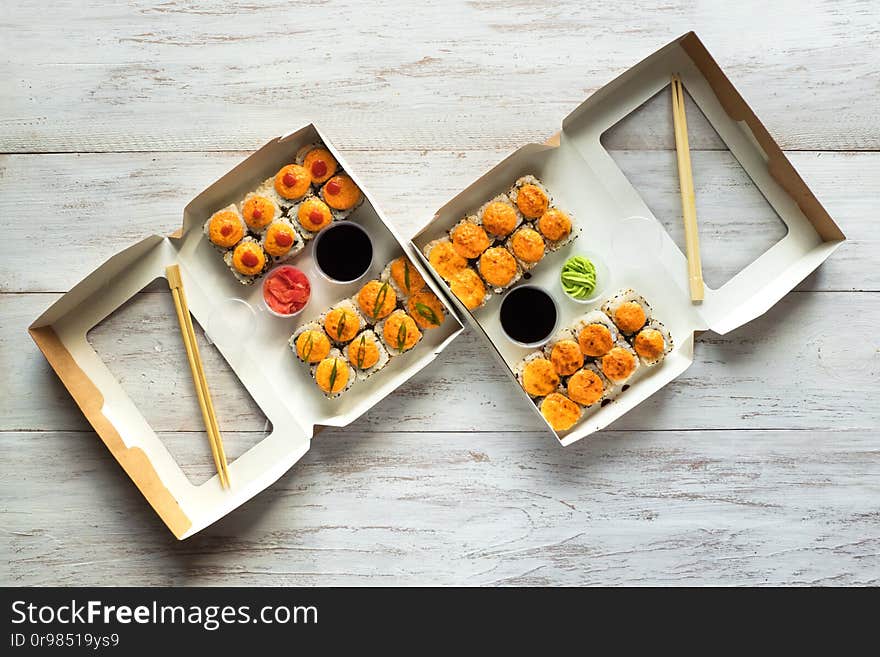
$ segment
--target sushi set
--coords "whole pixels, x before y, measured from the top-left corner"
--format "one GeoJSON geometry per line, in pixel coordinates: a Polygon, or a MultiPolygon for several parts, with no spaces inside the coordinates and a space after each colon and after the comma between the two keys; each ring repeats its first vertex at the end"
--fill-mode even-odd
{"type": "MultiPolygon", "coordinates": [[[[407,243],[396,233],[330,140],[313,123],[268,143],[202,192],[183,209],[183,227],[171,235],[151,235],[110,258],[58,300],[28,327],[30,334],[108,449],[176,537],[184,539],[213,523],[276,481],[309,450],[311,438],[324,426],[347,426],[433,361],[462,332],[465,320],[485,339],[486,351],[499,359],[514,390],[562,445],[568,445],[612,423],[672,382],[694,362],[694,333],[709,330],[724,334],[763,314],[820,264],[846,239],[694,33],[687,33],[643,60],[591,95],[562,121],[561,130],[545,142],[524,145],[455,196],[407,243]],[[685,256],[601,143],[602,134],[670,85],[670,76],[684,88],[787,227],[787,234],[720,288],[694,284],[695,258],[685,256]],[[139,409],[88,342],[87,332],[165,274],[175,270],[176,307],[188,356],[195,353],[191,323],[198,322],[267,419],[270,430],[262,440],[201,485],[191,483],[139,409]]],[[[223,415],[208,434],[220,438],[223,415]]],[[[693,207],[684,219],[694,237],[693,207]]],[[[194,382],[201,373],[197,361],[190,359],[194,382]]]]}

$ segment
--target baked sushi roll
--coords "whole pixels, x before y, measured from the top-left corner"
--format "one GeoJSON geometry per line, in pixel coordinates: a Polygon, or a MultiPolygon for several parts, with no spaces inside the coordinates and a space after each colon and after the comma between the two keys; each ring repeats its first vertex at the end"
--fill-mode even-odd
{"type": "Polygon", "coordinates": [[[301,361],[308,364],[314,364],[329,356],[331,349],[331,343],[320,323],[310,322],[298,328],[291,337],[288,343],[296,357],[301,361]]]}
{"type": "Polygon", "coordinates": [[[224,252],[239,243],[246,234],[247,227],[243,219],[234,205],[230,205],[225,208],[214,213],[204,224],[203,231],[213,246],[220,251],[224,252]]]}
{"type": "Polygon", "coordinates": [[[261,243],[265,252],[276,262],[287,260],[303,250],[305,244],[302,237],[286,219],[277,219],[268,226],[262,237],[261,243]]]}
{"type": "Polygon", "coordinates": [[[246,236],[237,244],[233,250],[227,251],[224,255],[224,260],[239,282],[245,285],[251,285],[268,269],[269,258],[259,242],[250,236],[246,236]]]}
{"type": "Polygon", "coordinates": [[[333,220],[333,215],[329,206],[316,196],[309,195],[300,202],[291,214],[299,226],[303,237],[307,240],[311,239],[315,236],[322,230],[331,224],[333,220]]]}
{"type": "Polygon", "coordinates": [[[443,305],[439,298],[431,291],[426,288],[409,297],[407,301],[407,312],[421,329],[430,329],[438,327],[442,324],[445,319],[445,310],[443,305]]]}
{"type": "Polygon", "coordinates": [[[312,181],[311,175],[305,167],[297,164],[289,164],[280,168],[272,180],[272,187],[279,200],[279,205],[286,209],[295,205],[300,201],[310,192],[312,181]]]}
{"type": "Polygon", "coordinates": [[[424,279],[406,255],[401,255],[389,263],[382,272],[381,279],[390,283],[399,297],[404,299],[423,290],[426,284],[424,279]]]}
{"type": "Polygon", "coordinates": [[[575,238],[576,234],[570,215],[555,207],[550,207],[534,224],[535,228],[545,241],[547,251],[554,251],[569,243],[575,238]]]}
{"type": "Polygon", "coordinates": [[[356,302],[361,313],[371,325],[388,316],[396,309],[397,299],[395,291],[390,283],[372,279],[361,288],[355,298],[356,302]]]}
{"type": "Polygon", "coordinates": [[[382,369],[389,362],[389,356],[385,347],[373,331],[368,329],[362,332],[344,348],[343,354],[350,365],[355,371],[359,379],[365,379],[382,369]]]}
{"type": "Polygon", "coordinates": [[[597,404],[603,400],[610,389],[611,385],[594,364],[588,364],[574,373],[566,383],[565,392],[570,399],[582,406],[588,408],[597,404]]]}
{"type": "Polygon", "coordinates": [[[422,339],[422,334],[413,318],[402,310],[396,310],[376,325],[376,330],[391,355],[403,354],[413,348],[422,339]]]}
{"type": "Polygon", "coordinates": [[[546,245],[542,235],[528,224],[518,228],[508,239],[506,243],[507,247],[516,258],[523,270],[530,270],[542,260],[546,252],[546,245]]]}
{"type": "Polygon", "coordinates": [[[364,201],[363,193],[350,177],[344,174],[337,174],[327,180],[320,189],[319,196],[330,208],[335,219],[344,219],[364,201]]]}
{"type": "Polygon", "coordinates": [[[632,346],[642,363],[647,366],[652,366],[661,362],[672,350],[674,346],[671,334],[661,322],[652,319],[641,329],[635,334],[632,340],[632,346]]]}
{"type": "Polygon", "coordinates": [[[311,374],[317,385],[328,399],[333,399],[338,397],[349,389],[355,381],[356,375],[354,370],[338,350],[332,349],[330,354],[311,368],[311,374]]]}
{"type": "Polygon", "coordinates": [[[631,289],[626,289],[620,291],[603,304],[601,309],[614,323],[624,335],[629,336],[639,331],[647,322],[651,315],[651,309],[645,298],[631,289]]]}
{"type": "Polygon", "coordinates": [[[616,326],[607,315],[599,311],[594,310],[576,319],[572,326],[572,330],[582,352],[586,357],[597,358],[607,354],[619,339],[619,332],[616,326]]]}
{"type": "Polygon", "coordinates": [[[553,392],[542,399],[539,404],[539,409],[542,415],[555,432],[561,432],[567,431],[573,427],[581,418],[582,411],[580,406],[563,394],[557,392],[553,392]]]}
{"type": "Polygon", "coordinates": [[[537,178],[531,175],[527,175],[520,178],[515,182],[509,193],[509,198],[525,218],[529,220],[535,220],[539,218],[547,211],[551,204],[551,198],[548,190],[537,178]]]}
{"type": "Polygon", "coordinates": [[[477,268],[480,275],[490,288],[499,293],[515,284],[522,277],[521,269],[516,259],[509,250],[501,246],[494,246],[484,251],[477,263],[477,268]]]}
{"type": "Polygon", "coordinates": [[[321,323],[325,332],[333,343],[344,344],[350,342],[366,325],[365,321],[351,301],[344,300],[331,307],[321,318],[321,323]]]}
{"type": "Polygon", "coordinates": [[[453,276],[449,282],[450,290],[469,311],[473,311],[483,306],[492,297],[492,292],[487,289],[483,281],[474,269],[466,267],[453,276]]]}
{"type": "Polygon", "coordinates": [[[544,348],[545,357],[553,364],[555,370],[560,377],[567,377],[572,375],[584,365],[584,355],[581,350],[579,344],[574,338],[572,331],[568,329],[564,329],[553,336],[544,348]]]}
{"type": "Polygon", "coordinates": [[[313,185],[321,185],[335,175],[340,168],[336,159],[322,143],[313,143],[302,147],[298,151],[294,162],[309,171],[313,185]]]}
{"type": "Polygon", "coordinates": [[[281,211],[274,198],[260,193],[251,192],[247,194],[240,204],[242,217],[251,231],[258,234],[263,232],[272,222],[281,217],[281,211]]]}
{"type": "Polygon", "coordinates": [[[630,345],[621,339],[620,341],[603,356],[598,361],[601,372],[613,385],[621,385],[627,382],[633,375],[639,367],[639,359],[636,353],[630,345]]]}
{"type": "Polygon", "coordinates": [[[443,280],[448,282],[459,273],[467,267],[468,261],[458,253],[448,238],[441,238],[428,243],[424,248],[424,254],[432,267],[443,280]]]}
{"type": "Polygon", "coordinates": [[[460,256],[467,259],[477,259],[490,246],[491,240],[482,226],[477,222],[476,218],[468,217],[458,222],[449,232],[450,241],[452,242],[453,247],[460,256]]]}
{"type": "Polygon", "coordinates": [[[514,372],[517,379],[521,386],[529,396],[534,398],[543,397],[556,391],[560,384],[560,378],[552,362],[546,357],[542,351],[536,351],[529,354],[518,363],[514,372]]]}
{"type": "Polygon", "coordinates": [[[489,236],[495,239],[502,240],[508,237],[522,222],[522,216],[507,196],[501,194],[480,207],[477,213],[477,219],[489,236]]]}

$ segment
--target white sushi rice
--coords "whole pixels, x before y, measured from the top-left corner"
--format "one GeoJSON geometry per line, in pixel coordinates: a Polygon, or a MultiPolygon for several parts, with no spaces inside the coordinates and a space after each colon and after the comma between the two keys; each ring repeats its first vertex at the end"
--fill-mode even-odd
{"type": "MultiPolygon", "coordinates": [[[[225,251],[223,258],[230,270],[239,282],[244,285],[253,285],[268,269],[272,260],[270,256],[264,252],[265,262],[264,266],[259,273],[252,275],[246,275],[239,272],[234,268],[233,263],[234,248],[225,251]]],[[[258,241],[253,237],[249,235],[243,238],[236,246],[237,247],[246,242],[252,242],[262,247],[258,241]]]]}
{"type": "MultiPolygon", "coordinates": [[[[612,338],[612,342],[615,343],[620,339],[620,333],[613,321],[604,313],[594,309],[575,319],[571,327],[575,340],[577,340],[580,333],[585,327],[594,324],[599,324],[608,328],[612,338]]],[[[587,358],[595,358],[588,355],[587,358]]]]}
{"type": "MultiPolygon", "coordinates": [[[[348,370],[348,379],[346,385],[343,390],[335,393],[328,393],[319,388],[327,399],[334,399],[339,397],[350,389],[356,380],[357,375],[354,369],[344,357],[342,353],[337,349],[332,349],[326,358],[338,358],[343,360],[348,370]]],[[[311,365],[310,369],[310,373],[317,386],[316,375],[316,371],[321,362],[311,365]]]]}
{"type": "Polygon", "coordinates": [[[234,247],[222,247],[215,244],[210,240],[210,224],[212,219],[217,215],[223,212],[231,212],[235,214],[241,223],[243,230],[243,235],[247,235],[249,229],[248,229],[247,225],[238,209],[234,204],[230,204],[230,205],[212,214],[206,221],[203,226],[203,232],[208,239],[209,243],[217,250],[222,253],[224,253],[234,247]]]}
{"type": "MultiPolygon", "coordinates": [[[[324,323],[327,316],[330,312],[338,308],[342,308],[354,316],[358,323],[358,332],[364,329],[367,324],[365,319],[356,306],[350,299],[344,299],[327,309],[319,318],[320,323],[323,329],[324,323]]],[[[344,344],[348,341],[338,341],[328,334],[331,341],[336,344],[344,344]]]]}
{"type": "MultiPolygon", "coordinates": [[[[267,254],[274,264],[285,262],[302,251],[305,247],[304,239],[300,233],[287,219],[279,218],[272,222],[270,226],[275,223],[281,223],[290,227],[294,235],[294,242],[288,252],[281,256],[274,256],[267,254]]],[[[265,252],[265,241],[268,230],[268,225],[262,234],[260,242],[265,252]]]]}
{"type": "Polygon", "coordinates": [[[375,326],[375,333],[379,339],[385,346],[390,356],[392,357],[406,353],[414,348],[424,337],[424,333],[419,328],[420,335],[416,343],[409,349],[402,351],[398,350],[396,346],[388,343],[385,339],[384,332],[385,323],[395,316],[404,315],[409,315],[404,310],[398,309],[393,312],[386,318],[378,322],[375,326]]]}
{"type": "MultiPolygon", "coordinates": [[[[513,255],[516,266],[516,272],[510,281],[505,286],[500,286],[492,285],[485,277],[482,270],[482,254],[476,264],[476,269],[481,278],[482,278],[488,289],[491,289],[494,293],[499,294],[508,289],[518,282],[522,277],[523,271],[519,260],[513,255]]],[[[490,246],[483,254],[494,248],[500,248],[512,254],[509,250],[502,246],[490,246]]]]}
{"type": "MultiPolygon", "coordinates": [[[[546,194],[548,201],[548,208],[553,206],[553,201],[552,196],[546,186],[537,178],[533,175],[526,175],[517,179],[509,191],[508,196],[513,205],[518,208],[516,201],[518,196],[519,189],[525,185],[530,184],[534,185],[542,190],[546,194]]],[[[537,216],[535,219],[524,217],[524,221],[532,221],[537,220],[537,216]]]]}
{"type": "Polygon", "coordinates": [[[646,323],[651,319],[652,311],[650,306],[644,297],[636,292],[632,289],[625,289],[618,292],[610,298],[602,305],[601,309],[607,316],[613,320],[615,312],[622,304],[633,301],[640,305],[644,311],[646,318],[646,323]]]}
{"type": "Polygon", "coordinates": [[[605,373],[602,367],[602,360],[605,356],[598,358],[596,362],[601,372],[610,383],[614,386],[622,386],[628,382],[638,371],[640,367],[640,359],[630,344],[621,338],[614,346],[624,349],[630,353],[634,357],[635,365],[633,372],[628,376],[620,380],[614,380],[605,373]]]}
{"type": "Polygon", "coordinates": [[[306,362],[297,354],[296,342],[300,335],[306,331],[313,330],[326,334],[321,323],[313,321],[305,324],[297,328],[288,341],[288,343],[295,357],[302,362],[306,362]]]}
{"type": "Polygon", "coordinates": [[[522,224],[525,219],[514,203],[512,203],[508,195],[503,194],[497,196],[483,204],[477,211],[474,217],[476,221],[479,225],[483,225],[483,215],[487,207],[491,204],[497,202],[503,203],[513,209],[517,217],[516,222],[512,230],[507,235],[494,235],[487,230],[487,234],[491,239],[498,240],[504,240],[518,228],[522,224]]]}
{"type": "Polygon", "coordinates": [[[349,357],[349,352],[352,345],[357,345],[361,339],[365,339],[367,342],[371,341],[375,342],[379,351],[379,359],[375,365],[369,368],[361,369],[354,366],[357,373],[357,377],[361,380],[365,380],[383,368],[389,362],[390,358],[389,354],[382,342],[373,331],[368,329],[363,331],[344,347],[343,352],[345,359],[351,364],[349,357]]]}
{"type": "Polygon", "coordinates": [[[660,332],[663,337],[665,346],[663,351],[659,357],[655,359],[647,359],[639,356],[640,361],[646,366],[650,367],[658,364],[664,360],[666,356],[673,350],[674,346],[672,336],[663,324],[657,320],[651,319],[640,331],[633,335],[633,343],[639,332],[648,329],[654,329],[660,332]]]}

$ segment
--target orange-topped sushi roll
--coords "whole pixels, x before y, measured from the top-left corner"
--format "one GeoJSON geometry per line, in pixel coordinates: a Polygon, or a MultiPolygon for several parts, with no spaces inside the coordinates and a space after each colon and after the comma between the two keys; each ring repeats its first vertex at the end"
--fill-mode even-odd
{"type": "Polygon", "coordinates": [[[510,198],[525,218],[530,219],[538,219],[550,208],[550,194],[540,181],[533,176],[525,176],[517,180],[510,192],[510,198]]]}
{"type": "Polygon", "coordinates": [[[378,324],[376,328],[389,352],[393,354],[401,354],[413,348],[422,339],[422,334],[415,320],[402,310],[396,310],[387,318],[378,324]]]}
{"type": "Polygon", "coordinates": [[[233,247],[246,235],[246,225],[234,205],[231,205],[215,213],[207,220],[204,226],[204,232],[215,247],[221,250],[225,250],[233,247]]]}
{"type": "Polygon", "coordinates": [[[526,393],[533,397],[542,397],[556,391],[560,384],[560,377],[553,364],[549,359],[545,358],[542,352],[533,352],[520,361],[515,371],[515,375],[526,393]]]}
{"type": "Polygon", "coordinates": [[[481,276],[496,292],[500,292],[514,284],[520,277],[521,272],[516,260],[509,250],[503,247],[497,246],[488,249],[482,254],[478,262],[478,269],[481,276]]]}
{"type": "Polygon", "coordinates": [[[269,197],[254,193],[249,193],[241,203],[242,215],[249,228],[256,233],[261,232],[276,219],[280,217],[281,212],[277,204],[269,197]]]}
{"type": "Polygon", "coordinates": [[[647,325],[638,331],[632,339],[632,346],[642,363],[648,366],[653,366],[662,361],[673,348],[673,339],[663,324],[655,320],[650,320],[647,325]]]}
{"type": "Polygon", "coordinates": [[[364,320],[351,302],[346,300],[334,305],[324,316],[322,322],[323,329],[333,342],[341,344],[351,341],[365,326],[364,320]]]}
{"type": "Polygon", "coordinates": [[[344,355],[357,374],[358,378],[365,379],[381,369],[389,360],[388,352],[372,330],[365,330],[356,336],[344,349],[344,355]]]}
{"type": "Polygon", "coordinates": [[[444,280],[448,282],[468,266],[467,260],[458,253],[449,239],[443,238],[431,242],[424,248],[424,252],[430,264],[440,277],[444,280]]]}
{"type": "Polygon", "coordinates": [[[570,399],[583,406],[588,407],[600,402],[604,397],[606,390],[606,383],[604,378],[591,365],[581,369],[576,372],[568,379],[566,391],[570,399]]]}
{"type": "Polygon", "coordinates": [[[547,345],[544,350],[546,357],[551,361],[559,377],[566,377],[573,374],[583,366],[584,360],[584,355],[581,350],[578,343],[573,337],[569,330],[565,329],[557,334],[547,345]]]}
{"type": "Polygon", "coordinates": [[[333,349],[330,354],[313,367],[312,374],[317,385],[328,398],[333,398],[337,397],[349,389],[355,380],[355,373],[341,353],[333,349]]]}
{"type": "Polygon", "coordinates": [[[459,222],[450,232],[450,239],[457,253],[464,258],[469,259],[477,258],[489,247],[491,242],[483,227],[468,218],[459,222]]]}
{"type": "Polygon", "coordinates": [[[253,284],[258,277],[268,268],[268,257],[260,243],[248,235],[242,239],[233,250],[227,251],[224,255],[224,259],[240,283],[247,285],[253,284]]]}
{"type": "Polygon", "coordinates": [[[273,184],[275,192],[283,199],[287,201],[295,201],[304,197],[309,190],[312,182],[311,175],[305,167],[295,164],[290,164],[281,168],[276,174],[274,178],[273,184]]]}
{"type": "Polygon", "coordinates": [[[609,351],[618,340],[619,335],[616,327],[605,314],[599,311],[591,311],[576,320],[573,326],[573,332],[583,354],[588,357],[594,358],[601,357],[609,351]]]}
{"type": "Polygon", "coordinates": [[[360,189],[348,175],[340,174],[332,177],[321,187],[320,194],[325,203],[332,209],[336,211],[337,216],[348,213],[358,206],[363,199],[363,195],[360,189]]]}
{"type": "Polygon", "coordinates": [[[629,336],[640,330],[647,322],[651,314],[651,309],[646,300],[632,289],[627,289],[619,292],[602,305],[602,310],[614,323],[623,334],[629,336]]]}
{"type": "Polygon", "coordinates": [[[635,353],[629,345],[621,341],[599,360],[602,373],[608,380],[615,384],[622,384],[629,380],[638,368],[639,362],[635,353]]]}
{"type": "Polygon", "coordinates": [[[557,392],[553,392],[542,400],[539,407],[541,414],[555,431],[559,432],[569,430],[580,420],[581,414],[581,410],[579,406],[566,396],[557,392]]]}
{"type": "Polygon", "coordinates": [[[297,164],[301,165],[310,173],[313,184],[321,185],[335,175],[339,168],[338,162],[329,150],[325,148],[322,144],[310,144],[300,149],[297,155],[297,164]]]}
{"type": "Polygon", "coordinates": [[[543,237],[535,230],[526,224],[515,231],[511,237],[507,240],[507,247],[516,257],[523,269],[529,270],[536,265],[545,256],[546,246],[543,237]]]}
{"type": "Polygon", "coordinates": [[[406,255],[402,255],[390,262],[383,272],[382,279],[389,281],[400,297],[406,298],[422,290],[426,284],[424,279],[406,255]]]}
{"type": "Polygon", "coordinates": [[[573,236],[573,227],[571,218],[568,214],[557,208],[550,208],[535,222],[534,226],[544,239],[548,249],[554,250],[569,242],[573,236]]]}
{"type": "Polygon", "coordinates": [[[328,356],[331,350],[331,343],[319,323],[311,322],[294,333],[289,342],[292,350],[301,361],[311,364],[319,362],[328,356]]]}
{"type": "Polygon", "coordinates": [[[478,219],[487,233],[495,238],[502,239],[510,235],[520,224],[522,220],[521,216],[506,196],[499,196],[481,207],[478,213],[478,219]]]}
{"type": "Polygon", "coordinates": [[[445,318],[445,311],[442,303],[438,297],[432,292],[426,288],[409,297],[407,304],[407,311],[421,329],[427,329],[435,328],[441,325],[445,318]]]}
{"type": "Polygon", "coordinates": [[[478,274],[473,269],[466,267],[453,276],[449,282],[450,288],[452,292],[462,303],[468,310],[474,310],[484,305],[491,294],[486,288],[484,283],[478,274]]]}
{"type": "Polygon", "coordinates": [[[296,210],[296,219],[305,232],[305,236],[308,240],[317,233],[330,225],[333,219],[330,207],[320,199],[314,196],[309,196],[300,203],[296,210]]]}
{"type": "Polygon", "coordinates": [[[267,254],[271,256],[277,261],[285,259],[292,256],[301,251],[304,246],[303,240],[288,221],[284,220],[277,220],[268,226],[262,240],[262,245],[267,254]]]}
{"type": "Polygon", "coordinates": [[[397,301],[396,294],[390,283],[377,280],[372,280],[365,284],[358,293],[356,299],[361,312],[368,321],[373,323],[388,316],[395,310],[397,301]]]}

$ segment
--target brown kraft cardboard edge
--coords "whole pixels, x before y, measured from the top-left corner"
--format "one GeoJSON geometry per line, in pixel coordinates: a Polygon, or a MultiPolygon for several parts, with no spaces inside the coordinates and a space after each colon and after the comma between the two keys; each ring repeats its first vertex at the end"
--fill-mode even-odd
{"type": "Polygon", "coordinates": [[[118,433],[101,411],[103,404],[103,396],[91,380],[76,363],[51,326],[29,328],[30,335],[68,390],[88,420],[107,447],[160,517],[179,540],[190,528],[192,524],[175,499],[164,485],[144,452],[138,447],[126,447],[118,433]]]}
{"type": "Polygon", "coordinates": [[[689,32],[680,38],[680,45],[703,75],[712,88],[725,111],[733,120],[746,122],[768,159],[768,169],[771,175],[793,199],[824,241],[836,241],[845,239],[844,234],[808,187],[775,141],[721,69],[694,32],[689,32]]]}

